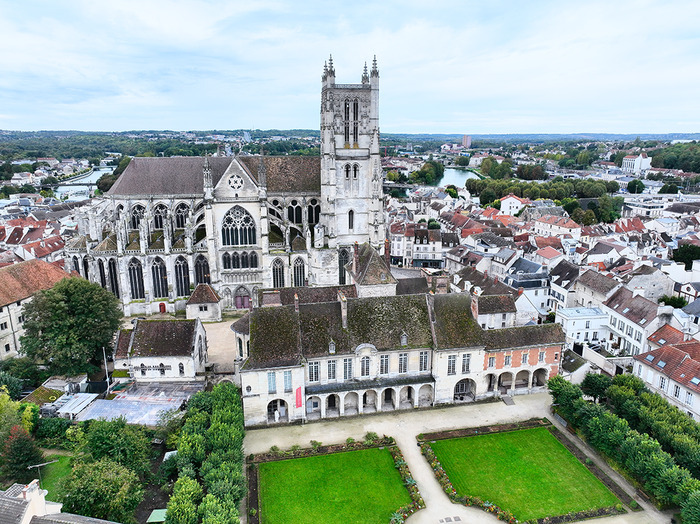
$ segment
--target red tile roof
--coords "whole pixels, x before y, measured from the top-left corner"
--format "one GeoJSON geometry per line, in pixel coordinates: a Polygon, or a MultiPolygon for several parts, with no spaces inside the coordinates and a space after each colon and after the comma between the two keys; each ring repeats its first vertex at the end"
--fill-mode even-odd
{"type": "Polygon", "coordinates": [[[684,333],[668,324],[666,324],[650,335],[648,340],[662,346],[666,344],[676,344],[684,342],[684,333]]]}
{"type": "Polygon", "coordinates": [[[69,275],[57,267],[41,260],[32,260],[0,268],[0,306],[7,305],[27,298],[39,291],[50,288],[58,282],[69,275]]]}
{"type": "Polygon", "coordinates": [[[671,379],[692,391],[700,392],[700,342],[693,340],[688,342],[665,345],[657,349],[635,356],[636,360],[667,376],[671,379]]]}

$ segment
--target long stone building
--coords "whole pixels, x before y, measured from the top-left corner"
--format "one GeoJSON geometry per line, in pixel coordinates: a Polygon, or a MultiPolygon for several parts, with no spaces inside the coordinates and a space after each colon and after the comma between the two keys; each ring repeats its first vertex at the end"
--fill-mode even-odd
{"type": "MultiPolygon", "coordinates": [[[[544,390],[547,379],[559,373],[564,336],[559,323],[486,330],[481,328],[473,316],[471,304],[475,298],[466,293],[438,295],[427,294],[350,298],[347,286],[336,289],[337,297],[330,297],[333,288],[319,288],[314,295],[298,290],[290,304],[283,295],[277,305],[255,308],[232,326],[235,335],[246,426],[251,426],[328,418],[473,401],[491,396],[523,394],[544,390]]],[[[283,290],[288,295],[294,290],[283,290]]]]}
{"type": "Polygon", "coordinates": [[[103,198],[97,199],[79,218],[79,234],[65,249],[72,269],[108,289],[121,299],[126,315],[182,310],[195,286],[206,282],[219,294],[225,309],[250,307],[258,289],[297,286],[344,285],[348,276],[345,269],[355,244],[368,242],[376,248],[383,246],[385,234],[379,142],[379,74],[375,60],[369,72],[366,65],[359,84],[337,84],[332,60],[324,66],[321,95],[321,157],[271,156],[135,158],[103,198]]]}

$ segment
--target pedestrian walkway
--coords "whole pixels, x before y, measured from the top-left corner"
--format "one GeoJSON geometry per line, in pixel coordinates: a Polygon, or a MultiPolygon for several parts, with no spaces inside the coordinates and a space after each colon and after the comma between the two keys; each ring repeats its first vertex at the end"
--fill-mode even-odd
{"type": "MultiPolygon", "coordinates": [[[[268,451],[273,444],[282,449],[287,449],[296,444],[307,448],[313,439],[326,444],[342,444],[349,436],[360,440],[369,430],[381,435],[393,436],[401,449],[427,507],[408,518],[406,524],[439,524],[445,522],[460,522],[472,524],[494,524],[499,522],[494,516],[479,509],[453,504],[442,490],[429,465],[420,452],[416,439],[419,433],[504,423],[538,417],[547,417],[552,420],[550,409],[551,399],[547,393],[516,396],[512,405],[506,405],[502,402],[471,404],[424,410],[400,411],[289,426],[249,430],[244,441],[245,455],[268,451]]],[[[658,524],[670,522],[670,517],[645,504],[645,511],[594,520],[597,524],[658,524]]],[[[618,475],[605,465],[598,463],[622,486],[632,495],[635,491],[618,475]]],[[[596,461],[596,456],[588,449],[582,448],[596,461]]]]}

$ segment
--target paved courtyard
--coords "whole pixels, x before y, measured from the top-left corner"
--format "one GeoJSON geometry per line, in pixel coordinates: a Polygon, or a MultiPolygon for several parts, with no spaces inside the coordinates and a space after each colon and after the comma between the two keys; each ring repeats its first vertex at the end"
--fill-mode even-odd
{"type": "MultiPolygon", "coordinates": [[[[414,436],[424,432],[501,423],[546,416],[552,419],[549,409],[551,401],[548,394],[515,396],[513,405],[507,405],[502,402],[456,406],[445,408],[414,411],[402,411],[297,425],[251,430],[247,432],[244,443],[246,454],[268,451],[273,444],[285,450],[295,444],[308,448],[310,440],[317,440],[327,444],[343,443],[349,436],[359,440],[369,431],[393,436],[401,449],[426,503],[426,508],[407,519],[407,524],[437,524],[445,522],[486,523],[499,523],[495,517],[480,510],[453,504],[443,492],[426,460],[422,457],[414,436]]],[[[602,524],[644,524],[669,523],[671,515],[658,511],[645,502],[638,500],[646,511],[599,519],[594,522],[602,524]]],[[[603,468],[633,496],[635,490],[584,446],[584,451],[603,468]]]]}

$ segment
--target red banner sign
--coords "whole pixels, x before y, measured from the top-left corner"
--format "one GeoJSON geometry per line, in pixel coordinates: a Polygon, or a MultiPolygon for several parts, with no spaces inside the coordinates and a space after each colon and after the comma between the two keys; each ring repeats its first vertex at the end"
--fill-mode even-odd
{"type": "Polygon", "coordinates": [[[296,390],[296,408],[301,408],[302,406],[302,392],[301,387],[298,387],[296,390]]]}

